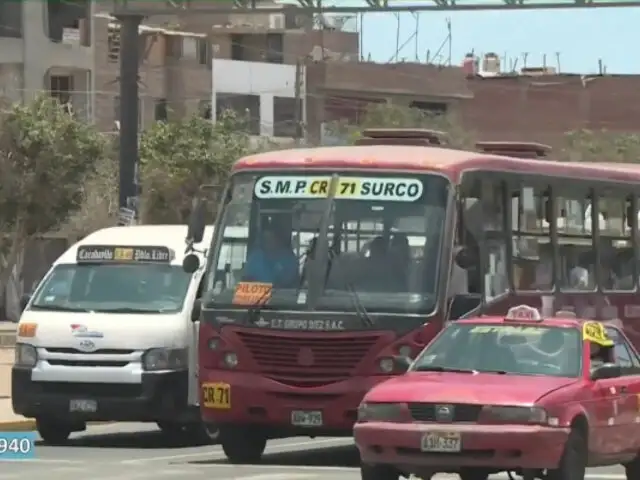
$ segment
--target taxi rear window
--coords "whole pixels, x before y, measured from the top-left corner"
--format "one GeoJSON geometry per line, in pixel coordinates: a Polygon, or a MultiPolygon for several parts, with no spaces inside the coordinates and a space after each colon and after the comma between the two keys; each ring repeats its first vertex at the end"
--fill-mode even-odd
{"type": "Polygon", "coordinates": [[[421,353],[412,366],[412,370],[468,370],[519,375],[543,375],[563,377],[576,377],[580,375],[582,342],[579,329],[558,327],[535,324],[452,324],[421,353]]]}

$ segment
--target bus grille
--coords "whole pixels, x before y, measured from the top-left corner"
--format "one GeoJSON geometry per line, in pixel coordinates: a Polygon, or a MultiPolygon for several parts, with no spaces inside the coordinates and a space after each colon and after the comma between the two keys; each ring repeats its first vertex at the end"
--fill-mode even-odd
{"type": "Polygon", "coordinates": [[[363,361],[380,338],[379,334],[351,337],[347,338],[330,336],[318,337],[288,337],[269,334],[237,331],[237,335],[249,352],[263,374],[281,383],[301,387],[313,387],[331,384],[351,377],[359,364],[363,361]]]}

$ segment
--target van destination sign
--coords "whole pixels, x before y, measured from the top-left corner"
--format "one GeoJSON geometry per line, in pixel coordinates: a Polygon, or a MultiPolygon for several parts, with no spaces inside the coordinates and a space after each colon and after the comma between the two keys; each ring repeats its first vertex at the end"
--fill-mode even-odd
{"type": "Polygon", "coordinates": [[[167,247],[157,246],[95,246],[88,245],[78,247],[77,254],[77,263],[136,263],[170,263],[172,258],[171,252],[167,247]]]}
{"type": "Polygon", "coordinates": [[[259,327],[266,328],[288,330],[324,331],[341,331],[346,329],[343,320],[319,319],[302,320],[296,319],[273,319],[267,320],[261,318],[254,324],[259,327]]]}

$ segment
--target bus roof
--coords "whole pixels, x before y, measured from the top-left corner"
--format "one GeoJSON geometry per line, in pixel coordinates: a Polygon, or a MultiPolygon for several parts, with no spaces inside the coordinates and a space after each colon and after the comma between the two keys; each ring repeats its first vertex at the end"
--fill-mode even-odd
{"type": "MultiPolygon", "coordinates": [[[[78,247],[90,245],[95,246],[103,245],[108,246],[160,246],[167,247],[175,252],[175,257],[171,263],[181,265],[185,253],[187,229],[187,225],[137,225],[135,226],[119,226],[100,229],[90,234],[72,246],[56,260],[55,264],[63,264],[76,263],[78,247]]],[[[213,234],[213,226],[207,226],[202,244],[208,247],[211,242],[213,234]]]]}
{"type": "Polygon", "coordinates": [[[356,170],[379,170],[403,172],[435,172],[444,174],[455,182],[459,182],[461,174],[466,171],[481,170],[521,174],[534,174],[580,179],[635,183],[640,181],[640,169],[632,164],[612,163],[561,162],[550,160],[518,158],[437,147],[385,145],[371,145],[369,146],[342,146],[281,150],[262,153],[242,158],[233,167],[234,172],[250,170],[329,170],[333,169],[356,170]]]}

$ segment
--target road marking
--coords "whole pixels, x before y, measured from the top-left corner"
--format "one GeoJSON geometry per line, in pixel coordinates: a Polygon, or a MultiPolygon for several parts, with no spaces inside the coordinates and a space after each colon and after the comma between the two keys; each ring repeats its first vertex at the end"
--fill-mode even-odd
{"type": "Polygon", "coordinates": [[[275,474],[262,474],[234,477],[235,479],[240,480],[288,480],[286,479],[296,480],[306,478],[316,478],[319,476],[316,474],[297,474],[277,473],[275,474]]]}
{"type": "Polygon", "coordinates": [[[306,472],[328,472],[351,473],[359,472],[359,467],[318,466],[306,466],[284,465],[267,465],[263,464],[249,465],[223,464],[190,464],[186,467],[201,469],[225,469],[229,468],[238,469],[239,467],[246,468],[252,467],[261,470],[295,471],[306,472]]]}
{"type": "MultiPolygon", "coordinates": [[[[278,443],[271,446],[268,445],[264,455],[275,453],[283,453],[282,450],[293,449],[293,452],[297,451],[300,446],[308,448],[319,445],[333,444],[332,446],[340,447],[352,445],[353,441],[349,438],[343,439],[331,438],[327,439],[307,440],[288,443],[278,443]]],[[[225,458],[225,454],[222,452],[221,447],[217,446],[213,452],[203,452],[183,454],[149,457],[139,459],[125,460],[121,461],[120,464],[132,465],[158,461],[172,461],[193,458],[202,458],[205,460],[219,460],[225,458]]]]}

